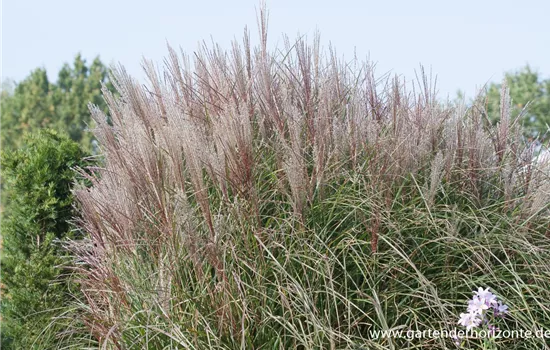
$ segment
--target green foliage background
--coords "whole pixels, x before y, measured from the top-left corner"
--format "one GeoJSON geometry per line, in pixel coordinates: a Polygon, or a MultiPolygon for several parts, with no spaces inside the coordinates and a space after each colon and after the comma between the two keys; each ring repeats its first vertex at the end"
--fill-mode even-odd
{"type": "MultiPolygon", "coordinates": [[[[46,128],[68,135],[72,140],[80,144],[85,151],[95,153],[93,137],[89,129],[94,126],[87,106],[91,103],[106,111],[106,106],[101,93],[102,85],[113,92],[114,88],[108,77],[108,69],[97,56],[89,66],[79,53],[75,58],[72,66],[66,63],[59,72],[57,82],[53,83],[49,81],[46,69],[38,68],[31,72],[28,77],[18,83],[3,82],[0,97],[0,145],[3,152],[16,149],[24,146],[24,136],[29,133],[33,133],[46,128]]],[[[6,197],[2,194],[1,202],[2,207],[6,207],[6,197]]],[[[0,188],[5,189],[3,180],[0,188]]]]}
{"type": "Polygon", "coordinates": [[[2,91],[1,98],[2,111],[1,116],[1,141],[3,149],[13,149],[21,146],[23,134],[43,128],[48,128],[67,133],[72,140],[80,143],[85,150],[92,151],[92,135],[86,130],[92,125],[88,106],[90,102],[105,110],[105,104],[101,95],[101,87],[103,82],[112,91],[112,85],[108,79],[108,70],[98,57],[89,66],[79,53],[75,58],[72,66],[66,63],[59,72],[57,82],[53,83],[49,81],[46,70],[42,68],[37,68],[25,79],[16,85],[11,92],[7,90],[2,91]]]}
{"type": "Polygon", "coordinates": [[[60,241],[66,238],[75,238],[75,233],[71,230],[70,221],[75,215],[71,190],[75,178],[74,167],[86,167],[89,163],[85,158],[86,154],[77,143],[54,131],[44,130],[28,136],[21,140],[23,146],[20,150],[4,152],[1,160],[3,179],[7,189],[5,194],[9,203],[5,209],[2,226],[3,249],[1,262],[3,286],[2,309],[2,348],[27,349],[38,348],[35,342],[39,339],[40,348],[53,348],[53,344],[57,342],[56,333],[62,330],[64,322],[53,322],[66,311],[65,307],[71,299],[70,292],[70,279],[65,277],[69,272],[66,268],[67,258],[60,241]]]}
{"type": "MultiPolygon", "coordinates": [[[[525,130],[525,135],[529,138],[539,138],[543,140],[547,140],[549,135],[550,119],[550,79],[542,79],[541,75],[529,66],[526,66],[517,71],[506,73],[504,78],[510,90],[510,95],[512,99],[512,114],[517,115],[525,108],[523,123],[525,130]]],[[[499,120],[499,105],[501,84],[491,83],[488,88],[487,97],[487,108],[490,118],[494,121],[499,120]]]]}
{"type": "Polygon", "coordinates": [[[2,349],[50,349],[60,346],[65,339],[57,337],[73,321],[69,316],[73,293],[78,289],[68,276],[66,251],[61,246],[63,241],[74,236],[70,221],[74,217],[73,198],[70,190],[75,178],[74,168],[89,165],[89,160],[85,159],[93,149],[93,139],[88,127],[93,126],[88,108],[89,102],[105,109],[101,91],[103,83],[108,89],[114,89],[108,78],[108,68],[97,58],[89,65],[80,54],[75,57],[73,65],[65,64],[60,71],[56,83],[50,82],[45,68],[37,68],[24,80],[12,86],[5,82],[0,96],[1,108],[2,183],[2,320],[2,349]]]}

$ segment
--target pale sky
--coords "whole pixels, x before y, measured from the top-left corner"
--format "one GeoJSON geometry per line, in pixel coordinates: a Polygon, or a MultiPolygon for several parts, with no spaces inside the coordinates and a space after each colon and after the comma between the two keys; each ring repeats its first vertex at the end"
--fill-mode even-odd
{"type": "MultiPolygon", "coordinates": [[[[369,56],[376,64],[379,75],[390,71],[411,79],[421,63],[438,76],[439,97],[453,97],[459,88],[470,97],[487,82],[501,80],[505,71],[516,70],[528,63],[545,78],[550,77],[550,0],[497,1],[471,0],[456,1],[434,0],[389,1],[377,0],[356,1],[346,0],[331,1],[317,0],[269,0],[267,4],[270,16],[269,28],[271,45],[275,46],[284,32],[294,39],[299,33],[312,38],[316,30],[320,30],[323,47],[333,44],[339,54],[351,59],[355,51],[360,58],[369,56]]],[[[252,33],[253,42],[257,42],[256,14],[259,4],[259,0],[193,1],[159,0],[151,1],[91,0],[2,0],[2,79],[22,80],[36,67],[45,67],[53,81],[64,62],[71,62],[79,51],[90,62],[97,54],[106,64],[119,63],[140,80],[145,80],[140,67],[142,57],[152,59],[160,65],[167,53],[166,42],[190,53],[196,49],[199,41],[212,39],[227,49],[234,38],[242,39],[243,27],[247,24],[252,33]]]]}

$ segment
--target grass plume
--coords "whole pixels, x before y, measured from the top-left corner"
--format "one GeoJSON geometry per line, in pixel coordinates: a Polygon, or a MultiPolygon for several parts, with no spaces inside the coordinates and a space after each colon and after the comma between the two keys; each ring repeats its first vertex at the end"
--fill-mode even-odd
{"type": "MultiPolygon", "coordinates": [[[[456,326],[458,312],[476,286],[491,286],[511,308],[511,328],[550,329],[550,255],[547,171],[536,171],[515,116],[510,115],[508,94],[503,89],[501,121],[496,127],[487,122],[481,97],[470,107],[439,102],[429,78],[422,70],[411,92],[399,77],[376,78],[372,64],[340,61],[333,51],[323,52],[317,36],[310,45],[304,37],[291,42],[287,37],[282,49],[270,52],[267,47],[267,13],[262,9],[259,21],[261,43],[252,48],[248,33],[228,51],[204,46],[191,57],[170,48],[162,73],[150,62],[143,64],[150,82],[145,86],[132,79],[121,66],[112,74],[119,98],[105,91],[111,123],[99,108],[91,108],[97,127],[95,133],[106,161],[91,180],[94,186],[76,192],[83,219],[79,222],[90,238],[72,245],[80,267],[80,278],[85,299],[82,304],[84,321],[103,349],[288,349],[441,349],[454,346],[451,339],[412,340],[371,338],[369,329],[450,329],[456,326]]],[[[543,339],[500,340],[507,349],[548,348],[543,339]]]]}

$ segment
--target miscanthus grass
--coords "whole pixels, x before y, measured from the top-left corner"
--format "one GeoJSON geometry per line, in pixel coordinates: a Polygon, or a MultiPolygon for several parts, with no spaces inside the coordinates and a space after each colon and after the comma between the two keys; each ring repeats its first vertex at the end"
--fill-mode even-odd
{"type": "MultiPolygon", "coordinates": [[[[424,71],[412,86],[397,78],[377,78],[369,63],[342,62],[333,51],[322,51],[317,36],[310,45],[303,37],[273,51],[268,51],[266,12],[260,12],[260,44],[252,48],[247,34],[227,52],[217,47],[203,47],[191,56],[170,49],[163,71],[148,61],[143,65],[151,81],[142,86],[120,68],[113,73],[119,98],[105,91],[110,118],[92,106],[104,163],[89,179],[94,185],[76,192],[83,219],[78,223],[89,239],[72,243],[84,298],[78,306],[83,323],[93,335],[96,347],[107,349],[443,349],[456,347],[453,339],[373,339],[369,330],[444,330],[458,327],[457,318],[478,286],[490,287],[509,308],[505,324],[512,329],[550,328],[550,253],[548,200],[550,188],[548,173],[531,161],[534,152],[522,138],[517,116],[510,114],[510,101],[505,87],[502,93],[500,123],[492,126],[487,120],[482,96],[469,107],[440,102],[424,71]]],[[[496,339],[497,344],[507,349],[548,349],[547,339],[527,339],[496,339]]],[[[483,347],[481,340],[467,340],[469,348],[483,347]]]]}

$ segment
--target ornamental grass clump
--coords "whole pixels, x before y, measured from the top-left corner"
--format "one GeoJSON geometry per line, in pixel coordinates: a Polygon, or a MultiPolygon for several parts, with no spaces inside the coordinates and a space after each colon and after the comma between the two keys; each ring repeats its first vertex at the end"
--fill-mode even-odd
{"type": "MultiPolygon", "coordinates": [[[[89,176],[92,186],[75,192],[83,215],[79,223],[89,238],[73,244],[84,298],[80,304],[82,319],[100,346],[109,349],[360,349],[442,349],[453,346],[453,339],[372,338],[370,330],[431,329],[454,329],[464,296],[477,285],[489,285],[499,291],[511,310],[506,323],[514,328],[550,328],[550,253],[548,200],[550,187],[547,173],[532,163],[532,149],[524,142],[517,116],[510,114],[508,91],[502,90],[500,123],[493,125],[487,121],[482,96],[470,106],[443,103],[436,98],[435,88],[422,71],[418,82],[409,85],[397,77],[377,78],[369,63],[344,62],[332,51],[322,51],[318,37],[309,45],[304,37],[294,41],[285,38],[283,47],[268,51],[266,13],[260,12],[260,44],[251,46],[248,33],[228,51],[203,46],[190,56],[170,48],[163,71],[150,62],[143,64],[150,81],[142,86],[119,67],[112,75],[119,97],[105,91],[110,117],[91,107],[104,163],[89,176]]],[[[500,339],[507,349],[545,348],[545,339],[500,339]]]]}

